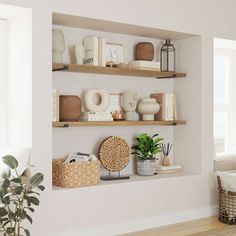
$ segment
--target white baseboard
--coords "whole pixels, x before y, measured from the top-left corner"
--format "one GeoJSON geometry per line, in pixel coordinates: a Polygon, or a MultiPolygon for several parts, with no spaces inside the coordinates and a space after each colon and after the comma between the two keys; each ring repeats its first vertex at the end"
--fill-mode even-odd
{"type": "Polygon", "coordinates": [[[208,217],[212,216],[217,214],[217,206],[212,206],[214,207],[203,208],[190,211],[174,213],[175,214],[161,215],[156,217],[144,218],[136,220],[127,221],[122,223],[120,223],[113,225],[101,225],[100,227],[96,227],[84,230],[79,231],[74,234],[72,232],[71,233],[66,235],[75,236],[79,235],[84,236],[112,236],[119,235],[131,232],[143,230],[162,226],[172,224],[181,223],[179,222],[189,221],[201,218],[208,217]]]}

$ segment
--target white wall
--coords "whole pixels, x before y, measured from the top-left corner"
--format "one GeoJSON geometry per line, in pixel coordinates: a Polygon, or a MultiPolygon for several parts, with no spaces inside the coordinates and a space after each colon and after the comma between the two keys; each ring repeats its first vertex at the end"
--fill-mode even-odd
{"type": "Polygon", "coordinates": [[[5,92],[8,97],[7,102],[7,107],[6,111],[8,120],[4,125],[8,135],[7,137],[6,144],[12,146],[31,146],[32,136],[32,28],[32,20],[31,9],[21,8],[9,6],[0,6],[0,18],[6,19],[7,25],[7,37],[8,41],[5,49],[6,53],[7,80],[4,93],[5,92]]]}
{"type": "Polygon", "coordinates": [[[46,177],[45,183],[48,190],[43,194],[41,205],[34,217],[35,221],[32,230],[32,235],[58,236],[63,235],[115,235],[122,232],[160,225],[210,215],[215,204],[215,189],[213,185],[212,165],[213,153],[212,126],[212,114],[213,108],[212,104],[213,50],[213,37],[220,37],[236,39],[236,33],[234,29],[236,3],[232,0],[223,1],[219,0],[174,0],[120,0],[118,5],[117,1],[105,0],[98,1],[94,0],[64,0],[42,1],[24,0],[20,1],[14,0],[1,0],[0,2],[28,7],[33,9],[33,124],[33,153],[34,161],[38,169],[43,171],[46,177]],[[51,67],[51,11],[62,12],[73,15],[78,15],[114,21],[199,34],[202,36],[202,61],[201,92],[198,99],[202,103],[201,118],[202,147],[201,152],[201,174],[191,176],[114,185],[91,187],[87,188],[61,191],[51,191],[51,158],[52,152],[51,105],[50,99],[52,78],[51,67]]]}

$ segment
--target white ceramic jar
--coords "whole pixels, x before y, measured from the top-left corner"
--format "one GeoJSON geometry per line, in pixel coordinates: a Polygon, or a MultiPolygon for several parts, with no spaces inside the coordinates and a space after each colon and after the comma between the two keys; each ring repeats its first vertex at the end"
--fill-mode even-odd
{"type": "Polygon", "coordinates": [[[160,105],[157,103],[155,98],[142,98],[138,105],[138,111],[141,115],[142,113],[142,120],[147,121],[154,120],[154,115],[159,112],[160,108],[160,105]]]}

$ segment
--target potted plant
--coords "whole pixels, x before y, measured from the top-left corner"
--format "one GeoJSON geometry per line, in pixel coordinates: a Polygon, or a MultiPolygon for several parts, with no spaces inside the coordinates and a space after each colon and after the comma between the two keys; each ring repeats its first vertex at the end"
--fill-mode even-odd
{"type": "Polygon", "coordinates": [[[161,152],[160,142],[164,139],[158,137],[159,135],[160,134],[155,134],[152,136],[150,136],[145,133],[141,134],[136,138],[137,144],[132,146],[132,149],[135,151],[131,153],[136,155],[137,161],[137,173],[140,175],[148,176],[150,175],[154,175],[156,171],[156,161],[157,159],[156,154],[161,152]]]}
{"type": "Polygon", "coordinates": [[[30,178],[23,176],[19,176],[18,171],[17,173],[18,161],[14,157],[9,155],[2,158],[3,162],[10,168],[2,174],[4,180],[1,185],[0,190],[0,235],[9,236],[19,236],[23,235],[30,236],[30,231],[22,226],[22,221],[27,220],[32,224],[32,219],[30,213],[34,212],[33,205],[39,205],[38,194],[39,196],[38,190],[42,191],[45,189],[43,185],[40,184],[43,182],[43,174],[39,173],[35,174],[30,178]]]}

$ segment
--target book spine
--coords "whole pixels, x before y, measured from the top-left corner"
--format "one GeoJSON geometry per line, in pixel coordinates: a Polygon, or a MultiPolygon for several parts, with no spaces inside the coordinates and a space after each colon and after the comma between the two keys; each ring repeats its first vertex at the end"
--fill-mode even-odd
{"type": "Polygon", "coordinates": [[[59,91],[56,89],[54,89],[53,92],[53,101],[52,114],[53,112],[52,116],[53,114],[52,120],[55,121],[59,121],[59,91]]]}
{"type": "Polygon", "coordinates": [[[173,113],[173,119],[176,120],[178,119],[177,114],[177,106],[176,101],[176,97],[174,94],[174,100],[173,107],[173,111],[174,115],[173,113]]]}
{"type": "Polygon", "coordinates": [[[166,92],[164,97],[166,98],[164,98],[165,102],[164,111],[164,120],[168,121],[169,119],[169,103],[170,101],[168,92],[167,94],[166,92]]]}
{"type": "Polygon", "coordinates": [[[172,94],[169,94],[169,120],[173,121],[174,119],[174,94],[170,93],[172,94]]]}
{"type": "Polygon", "coordinates": [[[106,65],[106,58],[105,45],[106,41],[104,37],[99,37],[99,66],[101,66],[105,67],[106,65]]]}

